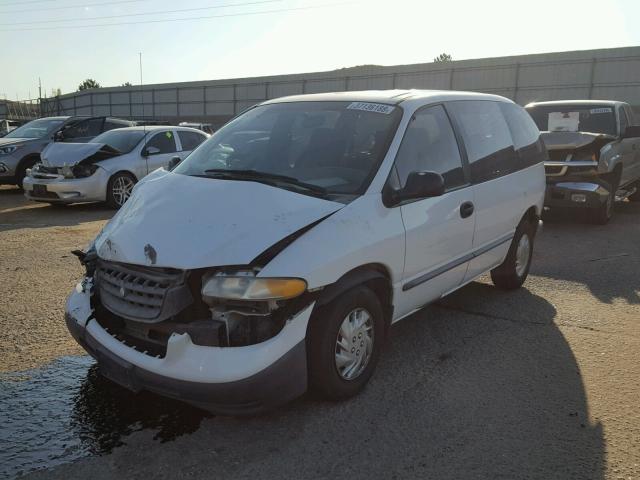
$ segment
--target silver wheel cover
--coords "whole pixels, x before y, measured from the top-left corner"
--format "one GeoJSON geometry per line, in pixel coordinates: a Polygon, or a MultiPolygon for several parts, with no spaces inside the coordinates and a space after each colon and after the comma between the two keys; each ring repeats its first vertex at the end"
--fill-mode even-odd
{"type": "Polygon", "coordinates": [[[525,273],[529,262],[531,251],[531,244],[530,239],[527,233],[524,233],[520,238],[516,249],[515,266],[516,273],[518,277],[522,277],[525,273]]]}
{"type": "Polygon", "coordinates": [[[134,181],[130,177],[126,176],[119,176],[113,181],[112,186],[112,196],[115,202],[118,206],[122,206],[131,195],[132,190],[134,186],[134,181]]]}
{"type": "Polygon", "coordinates": [[[360,376],[367,366],[371,357],[374,341],[374,328],[373,319],[370,313],[363,308],[356,308],[349,313],[343,320],[337,336],[335,352],[335,362],[336,368],[340,376],[346,380],[353,380],[360,376]]]}

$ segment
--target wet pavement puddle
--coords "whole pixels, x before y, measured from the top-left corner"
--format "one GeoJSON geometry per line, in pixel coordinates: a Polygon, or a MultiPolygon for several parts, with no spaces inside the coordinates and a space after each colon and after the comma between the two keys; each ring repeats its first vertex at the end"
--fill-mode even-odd
{"type": "Polygon", "coordinates": [[[126,435],[145,429],[153,430],[158,441],[169,441],[198,429],[201,420],[212,415],[190,406],[145,392],[133,394],[99,375],[94,359],[88,356],[70,356],[60,358],[41,368],[20,372],[0,373],[0,478],[12,478],[21,474],[66,463],[82,457],[107,454],[126,442],[126,435]]]}

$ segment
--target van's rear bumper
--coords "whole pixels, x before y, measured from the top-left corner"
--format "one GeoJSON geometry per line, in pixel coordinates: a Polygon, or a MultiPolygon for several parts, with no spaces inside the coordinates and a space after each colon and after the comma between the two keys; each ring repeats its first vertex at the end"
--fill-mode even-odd
{"type": "MultiPolygon", "coordinates": [[[[77,303],[68,302],[65,318],[67,327],[74,338],[89,354],[97,360],[100,371],[107,378],[134,392],[145,390],[185,402],[218,414],[233,415],[258,413],[284,403],[303,394],[307,388],[307,368],[305,343],[304,339],[298,341],[281,356],[257,372],[243,378],[231,381],[195,381],[182,379],[152,371],[134,363],[141,352],[132,352],[132,360],[113,352],[116,346],[106,347],[104,338],[112,338],[95,320],[86,318],[86,308],[77,308],[77,303]]],[[[228,362],[221,362],[217,365],[204,365],[203,370],[210,369],[212,378],[218,373],[233,366],[231,357],[228,362]]],[[[71,297],[86,295],[83,293],[73,292],[71,297]]],[[[246,362],[249,363],[256,360],[247,355],[246,362]]],[[[226,347],[225,351],[230,353],[235,347],[226,347]]],[[[185,356],[189,347],[182,347],[185,356]]],[[[150,359],[159,363],[168,360],[150,359]]],[[[120,344],[120,348],[130,348],[120,344]]],[[[199,349],[206,348],[195,346],[199,349]]]]}

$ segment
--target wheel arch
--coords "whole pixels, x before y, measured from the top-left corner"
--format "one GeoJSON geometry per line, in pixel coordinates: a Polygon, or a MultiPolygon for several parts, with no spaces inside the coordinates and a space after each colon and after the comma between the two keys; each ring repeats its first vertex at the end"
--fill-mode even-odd
{"type": "Polygon", "coordinates": [[[344,293],[358,286],[365,286],[369,288],[376,294],[382,305],[384,313],[385,335],[387,334],[393,314],[393,287],[390,273],[387,267],[379,263],[370,263],[356,267],[342,275],[337,281],[323,288],[316,302],[317,307],[321,308],[327,305],[344,293]]]}
{"type": "Polygon", "coordinates": [[[126,169],[121,169],[109,174],[109,182],[114,177],[119,174],[127,174],[133,177],[136,182],[140,181],[139,180],[135,174],[131,171],[126,169]]]}
{"type": "Polygon", "coordinates": [[[36,152],[31,153],[27,154],[19,160],[16,166],[14,174],[17,176],[17,174],[21,169],[25,168],[29,168],[28,166],[32,161],[34,166],[37,162],[41,161],[40,153],[36,152]]]}

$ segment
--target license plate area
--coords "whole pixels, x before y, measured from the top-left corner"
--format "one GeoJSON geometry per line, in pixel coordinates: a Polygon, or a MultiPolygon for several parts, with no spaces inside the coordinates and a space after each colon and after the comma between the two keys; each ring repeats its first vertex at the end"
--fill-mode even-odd
{"type": "Polygon", "coordinates": [[[100,373],[105,377],[117,384],[133,392],[139,392],[141,389],[135,376],[134,369],[135,367],[130,363],[120,359],[109,358],[107,361],[102,355],[98,355],[98,365],[100,373]]]}
{"type": "Polygon", "coordinates": [[[42,197],[46,197],[48,192],[47,191],[47,185],[35,184],[33,186],[32,195],[35,196],[42,197]]]}

